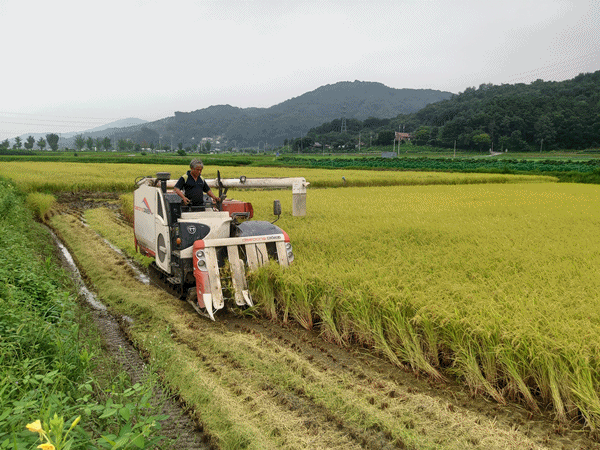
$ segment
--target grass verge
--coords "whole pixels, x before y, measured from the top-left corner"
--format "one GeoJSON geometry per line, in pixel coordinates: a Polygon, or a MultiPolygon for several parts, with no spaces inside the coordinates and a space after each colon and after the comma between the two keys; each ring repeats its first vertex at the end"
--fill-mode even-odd
{"type": "Polygon", "coordinates": [[[0,272],[0,420],[0,449],[31,449],[40,442],[54,445],[55,449],[79,448],[100,449],[113,448],[119,438],[122,444],[140,443],[139,448],[151,448],[161,439],[152,423],[156,418],[149,405],[148,393],[152,393],[152,385],[134,385],[111,358],[102,353],[101,342],[90,319],[79,306],[71,281],[56,263],[52,238],[46,230],[34,222],[24,198],[8,180],[0,179],[0,272]],[[131,426],[134,420],[140,427],[131,426]]]}

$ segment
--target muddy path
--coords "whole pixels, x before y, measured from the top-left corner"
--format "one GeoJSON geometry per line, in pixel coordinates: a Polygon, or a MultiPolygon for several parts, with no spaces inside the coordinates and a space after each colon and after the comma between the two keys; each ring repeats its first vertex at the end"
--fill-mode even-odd
{"type": "Polygon", "coordinates": [[[577,424],[559,425],[548,416],[535,415],[516,405],[499,405],[482,397],[474,397],[460,385],[452,382],[438,383],[390,363],[370,349],[361,347],[341,347],[322,340],[317,330],[308,331],[297,325],[285,325],[260,318],[224,312],[215,323],[196,314],[192,307],[156,287],[135,279],[131,264],[99,237],[92,226],[81,226],[88,208],[106,208],[111,211],[115,227],[128,228],[115,207],[115,196],[73,194],[62,196],[58,215],[49,221],[78,262],[79,269],[100,300],[107,299],[108,311],[102,312],[114,320],[105,335],[109,348],[118,348],[125,341],[134,354],[121,360],[125,366],[163,359],[164,364],[157,363],[165,384],[178,395],[172,414],[180,425],[173,434],[184,431],[188,434],[176,448],[303,448],[384,449],[389,448],[430,449],[600,449],[577,424]],[[111,279],[111,283],[133,283],[135,294],[128,293],[128,284],[117,290],[125,296],[115,301],[115,295],[103,287],[102,277],[111,279]],[[233,429],[237,440],[228,438],[220,429],[214,411],[218,411],[224,428],[233,429]],[[106,267],[105,271],[86,262],[86,250],[94,254],[93,260],[106,267]],[[160,334],[156,329],[165,324],[169,334],[160,334]],[[134,300],[139,291],[145,300],[134,300]],[[195,385],[205,386],[200,394],[195,385]],[[84,246],[76,245],[79,240],[86,241],[84,246]],[[160,310],[158,319],[150,316],[160,310]]]}
{"type": "MultiPolygon", "coordinates": [[[[128,375],[132,383],[143,382],[148,375],[146,368],[146,362],[127,336],[124,330],[129,326],[132,319],[126,316],[111,314],[106,307],[87,286],[80,271],[68,250],[55,234],[53,235],[57,249],[57,253],[62,265],[69,274],[79,292],[80,299],[87,310],[94,324],[102,337],[104,349],[110,354],[128,375]]],[[[158,385],[154,388],[155,405],[160,408],[160,414],[168,416],[168,419],[161,422],[161,435],[166,436],[175,447],[188,450],[207,450],[211,448],[207,443],[208,437],[198,428],[198,424],[189,414],[187,407],[175,397],[171,396],[162,386],[158,385]]]]}

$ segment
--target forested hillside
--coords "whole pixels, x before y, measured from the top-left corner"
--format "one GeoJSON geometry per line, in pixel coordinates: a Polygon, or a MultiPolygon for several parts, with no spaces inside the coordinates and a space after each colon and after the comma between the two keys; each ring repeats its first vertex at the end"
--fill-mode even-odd
{"type": "Polygon", "coordinates": [[[396,123],[405,122],[408,129],[415,131],[417,140],[443,146],[453,146],[455,141],[460,148],[485,148],[492,145],[498,150],[507,148],[511,151],[520,151],[546,149],[586,149],[600,146],[600,71],[592,73],[581,74],[571,80],[560,82],[546,82],[538,80],[530,84],[503,85],[481,84],[478,89],[470,88],[451,99],[428,105],[415,114],[399,116],[396,123]]]}
{"type": "Polygon", "coordinates": [[[347,133],[341,133],[342,124],[339,119],[321,125],[310,130],[308,137],[301,145],[307,149],[315,142],[335,148],[356,148],[360,134],[363,149],[372,144],[391,146],[396,131],[411,133],[413,143],[443,147],[455,147],[468,150],[488,151],[491,147],[497,151],[534,151],[560,149],[591,149],[600,147],[600,71],[593,73],[581,74],[573,79],[561,82],[546,82],[538,80],[530,84],[503,85],[483,84],[477,88],[467,88],[464,92],[445,100],[429,104],[417,112],[409,114],[401,114],[389,119],[367,119],[363,121],[352,119],[346,121],[347,133]]]}
{"type": "MultiPolygon", "coordinates": [[[[578,75],[573,79],[560,82],[538,80],[529,84],[482,84],[477,88],[471,87],[458,94],[433,90],[393,89],[380,83],[353,81],[327,85],[268,108],[241,108],[228,105],[218,105],[190,112],[176,112],[174,116],[130,127],[83,133],[82,137],[93,143],[109,140],[104,147],[121,148],[121,143],[127,143],[129,148],[161,148],[167,150],[182,148],[189,151],[208,152],[211,148],[201,144],[208,138],[216,152],[232,149],[289,150],[296,152],[353,152],[366,150],[373,146],[392,146],[396,132],[410,133],[410,142],[422,145],[486,152],[490,149],[508,152],[598,149],[600,145],[600,71],[578,75]]],[[[74,138],[67,139],[62,138],[59,146],[78,148],[74,138]]],[[[0,143],[0,150],[7,151],[11,144],[7,141],[0,143]]]]}

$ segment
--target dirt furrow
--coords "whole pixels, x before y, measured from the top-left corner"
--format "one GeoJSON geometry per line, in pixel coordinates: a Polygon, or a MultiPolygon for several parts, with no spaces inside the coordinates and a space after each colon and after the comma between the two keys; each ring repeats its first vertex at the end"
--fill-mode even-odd
{"type": "MultiPolygon", "coordinates": [[[[85,304],[89,309],[91,317],[101,334],[105,348],[115,359],[127,373],[133,383],[143,382],[147,375],[145,361],[127,337],[123,329],[123,322],[128,323],[130,319],[126,317],[116,317],[109,313],[102,304],[95,299],[85,296],[85,304]]],[[[165,391],[158,385],[155,389],[155,400],[161,408],[160,413],[169,417],[161,423],[161,433],[166,436],[181,449],[192,450],[206,450],[210,448],[206,443],[206,436],[199,430],[196,422],[188,415],[185,407],[178,399],[166,396],[165,391]]],[[[80,287],[84,284],[70,254],[55,236],[63,266],[71,275],[75,283],[80,287]]],[[[73,210],[78,218],[77,210],[73,210]]]]}

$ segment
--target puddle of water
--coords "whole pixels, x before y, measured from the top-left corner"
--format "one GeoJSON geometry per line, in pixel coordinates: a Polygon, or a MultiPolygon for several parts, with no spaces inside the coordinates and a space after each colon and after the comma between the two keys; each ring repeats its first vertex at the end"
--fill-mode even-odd
{"type": "Polygon", "coordinates": [[[99,301],[97,299],[93,293],[86,287],[79,271],[71,255],[67,249],[53,232],[52,235],[66,263],[73,274],[73,277],[79,288],[79,294],[83,296],[90,306],[94,309],[102,311],[106,311],[106,306],[99,301]]]}

